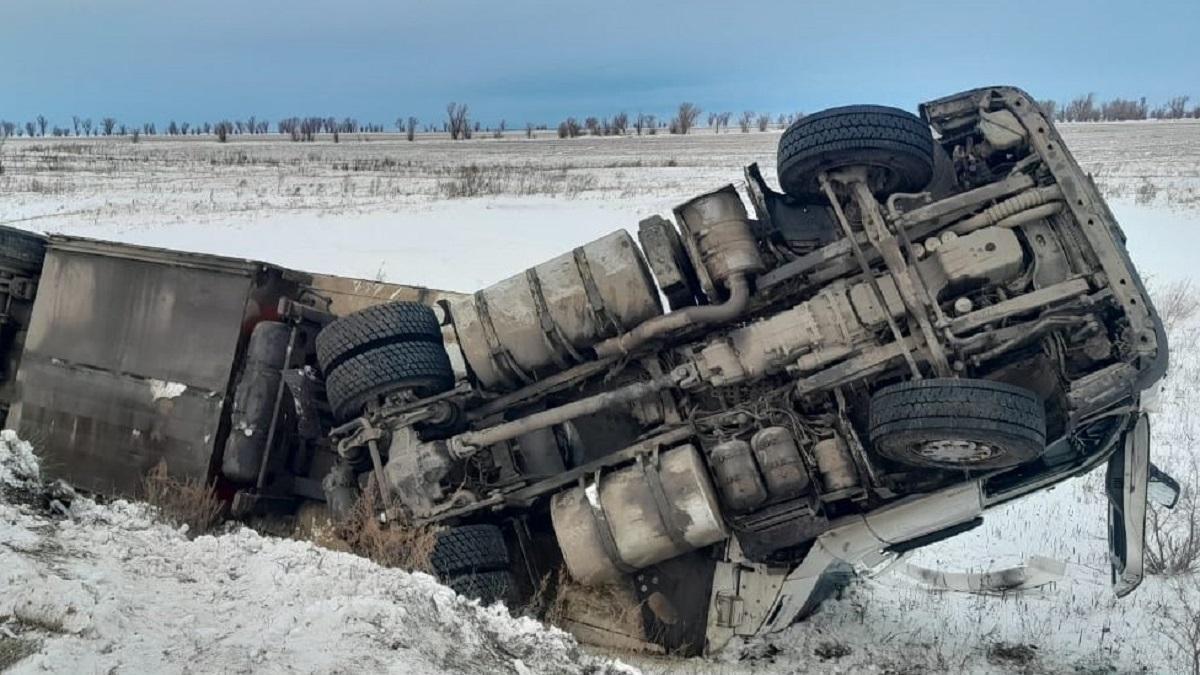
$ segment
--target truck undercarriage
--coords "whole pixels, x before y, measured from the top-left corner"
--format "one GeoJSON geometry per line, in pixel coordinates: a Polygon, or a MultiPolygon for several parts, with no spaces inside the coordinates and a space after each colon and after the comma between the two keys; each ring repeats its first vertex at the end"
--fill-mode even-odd
{"type": "MultiPolygon", "coordinates": [[[[621,229],[470,295],[434,294],[408,301],[336,306],[328,281],[264,267],[242,270],[251,279],[204,348],[238,355],[205,373],[204,396],[156,397],[151,411],[108,406],[90,417],[141,429],[129,415],[185,415],[195,446],[211,453],[203,471],[220,476],[242,513],[305,498],[324,500],[335,517],[347,513],[367,491],[390,520],[444,527],[439,573],[486,600],[528,598],[562,566],[574,588],[601,588],[628,601],[640,620],[617,622],[584,608],[567,621],[584,638],[694,652],[719,650],[735,637],[778,632],[809,612],[850,569],[879,567],[900,554],[977,526],[984,510],[1108,463],[1115,586],[1122,596],[1139,583],[1145,488],[1154,473],[1140,397],[1167,369],[1166,337],[1110,211],[1028,94],[995,86],[927,102],[918,116],[878,105],[835,108],[797,120],[780,139],[777,193],[754,164],[746,168],[744,196],[732,184],[684,202],[670,219],[647,217],[634,237],[621,229]]],[[[24,347],[9,423],[21,430],[49,428],[66,456],[113,461],[79,440],[79,419],[63,411],[67,378],[89,377],[102,389],[117,371],[173,383],[176,378],[66,345],[91,324],[47,284],[62,277],[64,252],[88,253],[85,243],[52,240],[24,347]]],[[[130,322],[153,323],[158,305],[142,298],[130,322]]],[[[180,363],[178,381],[196,381],[197,364],[180,363]]]]}

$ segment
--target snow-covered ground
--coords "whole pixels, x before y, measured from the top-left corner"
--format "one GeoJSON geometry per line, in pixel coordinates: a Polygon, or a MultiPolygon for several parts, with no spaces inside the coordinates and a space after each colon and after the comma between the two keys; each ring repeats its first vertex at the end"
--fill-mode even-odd
{"type": "MultiPolygon", "coordinates": [[[[771,178],[777,133],[735,133],[617,139],[432,141],[374,140],[308,144],[240,139],[225,145],[201,141],[9,141],[3,150],[7,172],[0,179],[0,224],[260,259],[298,268],[470,291],[619,227],[634,228],[638,220],[723,183],[739,181],[743,164],[758,160],[771,178]],[[456,198],[462,190],[480,192],[478,197],[456,198]]],[[[380,569],[363,560],[241,530],[192,540],[150,520],[142,507],[75,502],[68,517],[53,518],[9,500],[0,505],[0,616],[26,617],[0,625],[0,656],[8,631],[39,650],[18,665],[23,671],[118,672],[256,671],[553,672],[607,668],[560,633],[461,602],[427,577],[380,569]]],[[[962,572],[1008,566],[1036,553],[1066,561],[1067,576],[1052,587],[1007,597],[938,593],[896,573],[867,581],[743,661],[668,661],[624,656],[647,671],[714,672],[1180,672],[1191,668],[1165,634],[1164,615],[1176,584],[1196,581],[1149,578],[1141,590],[1118,602],[1108,588],[1105,509],[1096,474],[989,513],[982,528],[916,553],[914,563],[962,572]]],[[[1062,129],[1073,152],[1110,198],[1140,270],[1160,283],[1190,275],[1200,209],[1200,123],[1071,124],[1062,129]]],[[[1197,354],[1190,350],[1174,355],[1174,369],[1155,426],[1156,455],[1173,468],[1190,466],[1197,354]]]]}
{"type": "MultiPolygon", "coordinates": [[[[347,136],[340,142],[291,143],[277,136],[237,137],[223,145],[209,139],[144,139],[135,145],[127,139],[9,139],[0,151],[7,170],[0,177],[0,225],[260,259],[296,268],[469,292],[618,228],[636,229],[637,220],[669,209],[688,198],[742,178],[742,166],[757,161],[772,182],[779,131],[711,134],[701,130],[691,135],[527,140],[520,136],[457,142],[429,138],[410,143],[394,135],[366,140],[347,136]]],[[[1129,236],[1135,261],[1163,277],[1185,277],[1192,267],[1189,248],[1175,245],[1190,233],[1189,221],[1200,211],[1200,121],[1063,125],[1061,131],[1085,170],[1093,172],[1129,236]]]]}
{"type": "Polygon", "coordinates": [[[42,508],[46,500],[31,447],[6,430],[0,441],[0,670],[12,665],[12,672],[117,673],[289,672],[352,673],[631,673],[617,662],[588,655],[567,634],[525,618],[513,618],[500,606],[485,608],[463,599],[428,576],[383,568],[355,555],[324,550],[306,542],[265,537],[245,527],[233,527],[225,534],[189,539],[184,532],[156,521],[151,507],[123,501],[102,505],[83,497],[42,508]],[[14,665],[6,656],[33,653],[14,665]]]}

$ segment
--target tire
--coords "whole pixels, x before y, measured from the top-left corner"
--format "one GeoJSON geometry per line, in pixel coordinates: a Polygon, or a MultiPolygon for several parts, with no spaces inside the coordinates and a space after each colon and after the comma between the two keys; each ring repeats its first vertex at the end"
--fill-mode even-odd
{"type": "Polygon", "coordinates": [[[390,303],[371,307],[346,316],[326,326],[316,338],[317,358],[325,375],[326,395],[335,416],[342,421],[360,414],[364,406],[373,399],[403,389],[413,389],[420,395],[432,395],[449,389],[453,384],[454,377],[448,354],[443,345],[440,327],[432,310],[416,303],[390,303]]]}
{"type": "Polygon", "coordinates": [[[326,397],[336,416],[344,421],[359,415],[365,405],[376,398],[404,389],[412,389],[422,396],[432,395],[449,389],[453,384],[453,375],[447,353],[441,345],[424,342],[410,342],[388,344],[359,354],[342,363],[326,374],[326,397]]]}
{"type": "Polygon", "coordinates": [[[40,235],[9,227],[0,226],[0,268],[20,273],[37,275],[40,271],[45,257],[46,239],[40,235]]]}
{"type": "Polygon", "coordinates": [[[929,379],[898,384],[881,389],[871,399],[869,437],[875,450],[886,457],[910,465],[960,470],[989,470],[1015,467],[1040,457],[1045,448],[1045,413],[1043,404],[1035,393],[1020,387],[986,380],[970,379],[929,379]]]}
{"type": "Polygon", "coordinates": [[[428,341],[442,344],[441,330],[433,310],[419,303],[396,302],[372,306],[345,316],[329,324],[321,331],[316,340],[317,359],[323,370],[327,372],[343,361],[363,351],[392,342],[428,341]]]}
{"type": "Polygon", "coordinates": [[[917,116],[897,108],[869,105],[857,105],[828,109],[797,120],[781,135],[777,157],[779,183],[785,192],[796,197],[810,197],[822,194],[818,180],[820,172],[853,166],[866,166],[873,169],[871,185],[876,194],[920,191],[928,184],[933,174],[934,158],[934,143],[929,126],[917,116]]]}
{"type": "Polygon", "coordinates": [[[450,577],[467,573],[478,573],[505,570],[509,569],[510,559],[506,543],[499,527],[492,525],[481,524],[455,527],[439,533],[430,559],[431,565],[439,576],[450,577]]]}
{"type": "Polygon", "coordinates": [[[508,603],[512,600],[514,583],[512,575],[508,570],[456,576],[447,579],[444,584],[464,597],[478,601],[485,606],[500,602],[508,603]]]}

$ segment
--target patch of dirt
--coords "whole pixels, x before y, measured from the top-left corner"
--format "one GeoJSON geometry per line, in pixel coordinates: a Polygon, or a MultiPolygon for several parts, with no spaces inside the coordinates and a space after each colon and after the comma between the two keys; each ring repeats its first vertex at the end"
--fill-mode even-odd
{"type": "Polygon", "coordinates": [[[815,655],[825,661],[838,660],[851,654],[852,650],[848,645],[835,641],[827,641],[819,644],[814,651],[815,655]]]}
{"type": "Polygon", "coordinates": [[[0,624],[0,672],[6,671],[27,657],[37,653],[41,646],[41,641],[35,637],[28,637],[24,634],[31,629],[20,621],[10,621],[0,624]]]}
{"type": "Polygon", "coordinates": [[[1027,672],[1036,662],[1038,658],[1037,647],[1030,644],[999,642],[991,645],[988,649],[988,661],[995,665],[1013,668],[1021,672],[1027,672]]]}

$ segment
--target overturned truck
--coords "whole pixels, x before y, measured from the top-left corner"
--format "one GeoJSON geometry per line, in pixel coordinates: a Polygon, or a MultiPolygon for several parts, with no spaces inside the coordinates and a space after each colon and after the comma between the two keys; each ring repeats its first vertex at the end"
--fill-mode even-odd
{"type": "Polygon", "coordinates": [[[1149,428],[1140,397],[1167,369],[1166,337],[1110,211],[1028,94],[995,86],[925,103],[917,115],[880,105],[834,108],[797,120],[779,140],[777,192],[751,164],[743,193],[728,185],[640,223],[635,238],[621,229],[470,295],[444,293],[299,273],[267,265],[56,237],[20,304],[31,301],[8,345],[17,375],[5,393],[10,425],[41,441],[63,472],[92,489],[124,489],[155,461],[216,480],[239,514],[323,500],[335,515],[347,513],[366,491],[387,519],[441,526],[433,566],[453,587],[486,600],[522,603],[565,567],[561,592],[596,592],[633,610],[619,614],[600,601],[571,603],[562,621],[584,639],[685,651],[718,651],[734,638],[777,632],[809,613],[848,570],[877,568],[905,552],[977,527],[986,509],[1106,465],[1114,587],[1123,596],[1140,583],[1147,488],[1176,486],[1149,463],[1149,428]]]}

